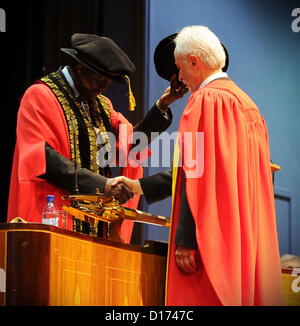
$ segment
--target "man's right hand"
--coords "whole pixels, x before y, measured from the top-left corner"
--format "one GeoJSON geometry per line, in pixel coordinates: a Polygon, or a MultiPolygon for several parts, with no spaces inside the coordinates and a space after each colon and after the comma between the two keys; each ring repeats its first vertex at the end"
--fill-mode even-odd
{"type": "Polygon", "coordinates": [[[116,183],[114,178],[108,178],[104,187],[104,195],[114,196],[120,203],[121,204],[123,204],[133,197],[133,194],[131,190],[124,183],[120,182],[116,183]]]}

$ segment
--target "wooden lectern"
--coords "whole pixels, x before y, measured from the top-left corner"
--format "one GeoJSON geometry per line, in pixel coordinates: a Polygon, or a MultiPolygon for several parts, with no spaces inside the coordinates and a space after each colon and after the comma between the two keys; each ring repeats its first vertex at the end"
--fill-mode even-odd
{"type": "Polygon", "coordinates": [[[117,306],[164,305],[164,293],[166,262],[166,246],[154,246],[150,243],[144,247],[113,242],[47,225],[26,223],[0,224],[0,305],[16,306],[21,305],[31,306],[35,305],[66,306],[117,306]]]}

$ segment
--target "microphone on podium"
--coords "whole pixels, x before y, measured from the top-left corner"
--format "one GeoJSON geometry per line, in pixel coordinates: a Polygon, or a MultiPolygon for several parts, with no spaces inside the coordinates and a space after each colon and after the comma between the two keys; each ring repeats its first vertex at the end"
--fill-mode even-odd
{"type": "Polygon", "coordinates": [[[73,130],[74,154],[74,166],[75,172],[74,189],[74,193],[77,194],[79,193],[78,178],[77,161],[77,151],[76,136],[75,127],[74,118],[72,115],[70,118],[72,122],[73,130]]]}

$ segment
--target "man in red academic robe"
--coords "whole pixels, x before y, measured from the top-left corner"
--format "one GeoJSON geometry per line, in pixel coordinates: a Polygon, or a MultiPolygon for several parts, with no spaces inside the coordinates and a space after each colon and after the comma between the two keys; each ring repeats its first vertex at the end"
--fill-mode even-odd
{"type": "Polygon", "coordinates": [[[225,53],[219,40],[208,28],[201,26],[191,26],[183,29],[175,38],[175,59],[179,72],[179,79],[186,84],[191,94],[180,120],[178,143],[175,150],[172,172],[165,172],[133,181],[120,177],[115,182],[121,181],[126,183],[135,194],[144,194],[146,199],[150,203],[164,198],[172,193],[173,202],[168,261],[166,289],[166,305],[283,305],[273,189],[271,174],[269,144],[266,124],[254,102],[221,70],[225,63],[225,53]]]}
{"type": "MultiPolygon", "coordinates": [[[[110,39],[90,34],[74,34],[71,39],[73,48],[61,50],[72,57],[73,63],[40,79],[25,92],[20,105],[17,126],[17,139],[13,163],[8,210],[8,221],[18,216],[30,222],[41,222],[42,211],[48,194],[55,195],[55,202],[58,207],[63,205],[62,195],[78,191],[85,194],[94,194],[98,190],[107,195],[115,195],[123,204],[131,198],[131,192],[123,185],[116,187],[111,186],[111,170],[109,165],[102,164],[100,153],[106,153],[108,157],[112,152],[123,154],[124,162],[110,161],[115,165],[121,165],[121,174],[133,178],[138,178],[143,176],[142,168],[139,164],[131,165],[126,156],[130,148],[129,140],[133,131],[143,131],[149,137],[151,132],[161,132],[169,126],[172,120],[172,114],[168,105],[181,96],[172,86],[161,98],[163,105],[158,108],[155,104],[144,119],[134,127],[128,122],[122,114],[114,110],[111,101],[102,94],[106,91],[112,80],[129,83],[129,77],[135,70],[134,65],[125,53],[110,39]],[[116,143],[111,142],[109,134],[115,135],[116,143]],[[119,134],[122,127],[123,133],[119,134]]],[[[125,221],[122,225],[121,232],[125,242],[129,242],[133,225],[132,221],[125,221]]],[[[137,208],[138,198],[133,198],[126,204],[132,208],[137,208]]]]}

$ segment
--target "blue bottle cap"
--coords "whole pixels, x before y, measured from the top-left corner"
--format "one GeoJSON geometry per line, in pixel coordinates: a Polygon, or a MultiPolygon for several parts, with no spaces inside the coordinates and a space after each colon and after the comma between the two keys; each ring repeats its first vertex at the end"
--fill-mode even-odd
{"type": "Polygon", "coordinates": [[[53,202],[54,200],[54,195],[47,195],[47,197],[46,198],[48,202],[53,202]]]}

